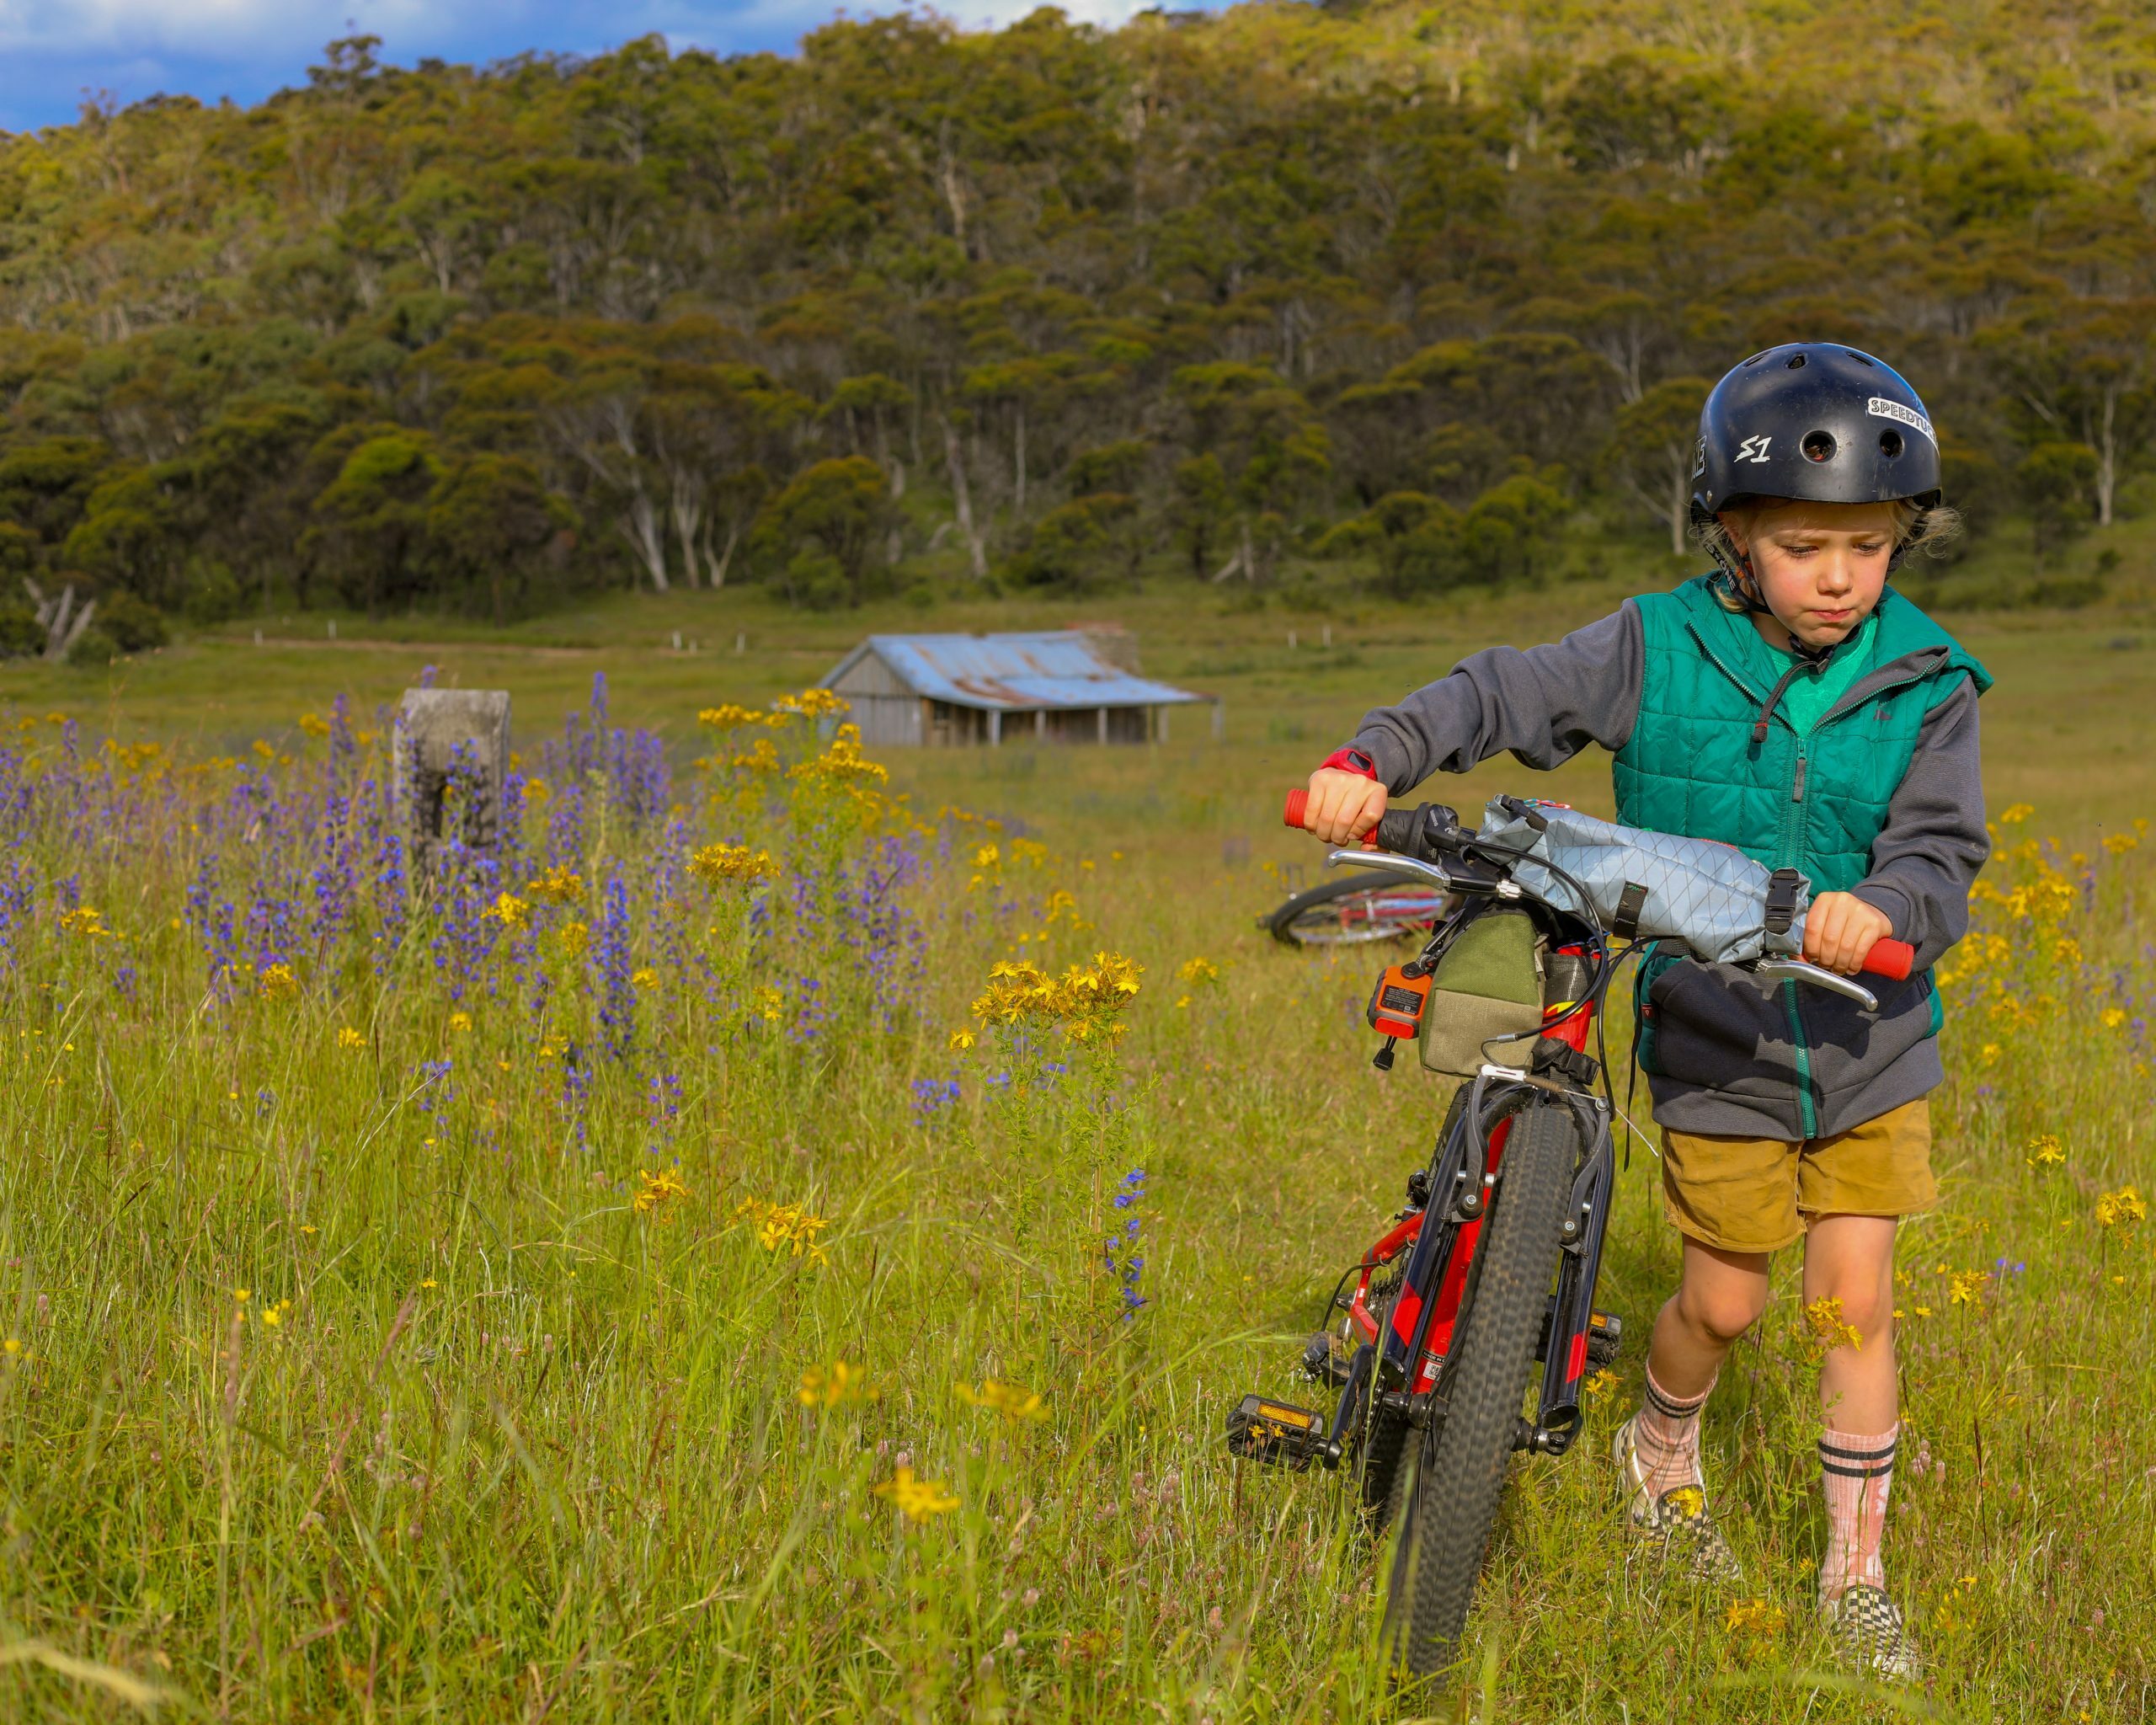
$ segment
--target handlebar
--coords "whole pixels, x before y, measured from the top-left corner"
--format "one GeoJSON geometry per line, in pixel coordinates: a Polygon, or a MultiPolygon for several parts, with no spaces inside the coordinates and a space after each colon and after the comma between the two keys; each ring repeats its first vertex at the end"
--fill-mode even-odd
{"type": "MultiPolygon", "coordinates": [[[[1897,981],[1906,980],[1913,969],[1915,953],[1911,943],[1892,938],[1881,938],[1874,943],[1860,968],[1861,973],[1897,981]]],[[[1289,791],[1285,798],[1284,824],[1291,829],[1305,830],[1308,793],[1304,788],[1289,791]]],[[[1383,822],[1376,831],[1381,847],[1386,835],[1383,822]]],[[[1405,815],[1410,811],[1394,811],[1405,815]]]]}

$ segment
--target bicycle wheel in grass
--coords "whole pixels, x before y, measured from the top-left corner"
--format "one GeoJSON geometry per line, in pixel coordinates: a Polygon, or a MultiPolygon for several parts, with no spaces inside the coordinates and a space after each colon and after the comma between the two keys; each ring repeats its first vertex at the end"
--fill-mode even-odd
{"type": "Polygon", "coordinates": [[[1577,1121],[1562,1105],[1537,1103],[1514,1119],[1476,1258],[1462,1328],[1438,1385],[1449,1409],[1442,1422],[1424,1434],[1410,1482],[1404,1469],[1396,1481],[1396,1518],[1401,1522],[1386,1605],[1385,1642],[1394,1664],[1416,1677],[1442,1671],[1455,1656],[1502,1495],[1558,1257],[1560,1239],[1580,1150],[1577,1121]]]}
{"type": "MultiPolygon", "coordinates": [[[[1399,1505],[1401,1477],[1413,1472],[1406,1465],[1412,1429],[1404,1418],[1380,1407],[1372,1408],[1358,1469],[1361,1503],[1369,1533],[1380,1539],[1392,1525],[1399,1505]]],[[[1470,1087],[1462,1084],[1454,1089],[1437,1134],[1432,1158],[1427,1170],[1428,1190],[1434,1191],[1449,1185],[1447,1161],[1457,1124],[1469,1097],[1470,1087]]],[[[1391,1304],[1405,1276],[1406,1253],[1392,1267],[1397,1273],[1381,1309],[1374,1313],[1379,1336],[1383,1337],[1390,1329],[1391,1304]]]]}
{"type": "Polygon", "coordinates": [[[1426,932],[1449,908],[1449,895],[1401,882],[1396,875],[1364,871],[1326,882],[1294,895],[1261,921],[1261,925],[1283,943],[1299,946],[1367,943],[1426,932]]]}

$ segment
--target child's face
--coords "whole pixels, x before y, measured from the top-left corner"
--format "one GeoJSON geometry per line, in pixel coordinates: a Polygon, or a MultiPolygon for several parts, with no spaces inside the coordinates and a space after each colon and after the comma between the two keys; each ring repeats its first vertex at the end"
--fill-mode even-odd
{"type": "Polygon", "coordinates": [[[1839,643],[1856,629],[1878,605],[1895,543],[1895,520],[1891,505],[1840,505],[1789,502],[1721,517],[1737,551],[1749,555],[1755,582],[1774,617],[1796,640],[1809,649],[1822,649],[1839,643]]]}

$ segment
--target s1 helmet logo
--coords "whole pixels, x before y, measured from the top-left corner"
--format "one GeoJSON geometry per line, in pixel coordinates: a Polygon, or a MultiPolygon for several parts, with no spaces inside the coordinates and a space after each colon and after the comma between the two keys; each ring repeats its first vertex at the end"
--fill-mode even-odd
{"type": "Polygon", "coordinates": [[[1748,436],[1744,439],[1733,459],[1739,462],[1764,463],[1769,459],[1769,450],[1773,437],[1769,435],[1748,436]]]}

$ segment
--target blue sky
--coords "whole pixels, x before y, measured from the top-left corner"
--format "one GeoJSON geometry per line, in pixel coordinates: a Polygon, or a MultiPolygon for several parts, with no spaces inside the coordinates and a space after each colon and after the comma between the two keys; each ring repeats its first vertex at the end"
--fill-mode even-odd
{"type": "MultiPolygon", "coordinates": [[[[159,93],[253,102],[286,85],[301,84],[328,40],[358,31],[382,36],[383,58],[406,66],[424,56],[482,63],[527,50],[593,53],[656,31],[678,49],[696,46],[725,51],[791,48],[803,34],[839,10],[840,0],[0,0],[0,130],[20,131],[72,121],[85,93],[109,92],[123,104],[159,93]]],[[[945,0],[947,13],[967,27],[1005,23],[1031,10],[1037,0],[945,0]]],[[[1114,24],[1150,0],[1061,0],[1072,17],[1114,24]]],[[[902,10],[896,0],[852,0],[855,13],[902,10]]]]}

